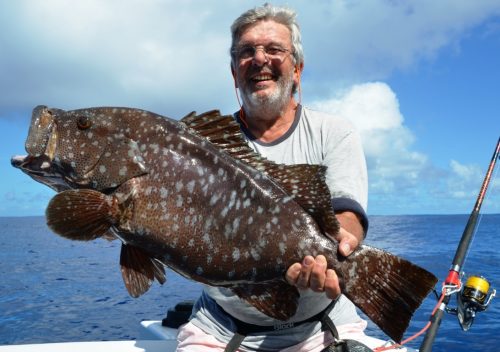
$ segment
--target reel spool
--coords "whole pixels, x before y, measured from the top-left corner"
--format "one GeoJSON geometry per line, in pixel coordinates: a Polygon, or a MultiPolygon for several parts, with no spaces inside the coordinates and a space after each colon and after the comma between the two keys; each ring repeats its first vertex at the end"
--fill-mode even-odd
{"type": "Polygon", "coordinates": [[[457,297],[458,305],[456,312],[462,330],[467,331],[472,326],[476,313],[486,310],[489,305],[496,294],[496,290],[494,289],[488,294],[490,287],[489,283],[483,276],[470,276],[457,297]]]}

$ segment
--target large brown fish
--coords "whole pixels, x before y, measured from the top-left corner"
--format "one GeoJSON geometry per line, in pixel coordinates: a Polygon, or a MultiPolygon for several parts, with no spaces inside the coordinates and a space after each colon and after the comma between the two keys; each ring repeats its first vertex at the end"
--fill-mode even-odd
{"type": "Polygon", "coordinates": [[[337,242],[333,239],[340,228],[331,208],[330,194],[324,180],[325,167],[310,165],[283,166],[272,163],[258,156],[246,144],[238,126],[230,116],[221,116],[216,110],[197,116],[193,113],[178,121],[141,110],[125,108],[96,108],[67,111],[40,106],[34,109],[26,147],[28,155],[12,157],[12,165],[59,192],[49,203],[46,213],[48,226],[56,233],[73,240],[90,240],[100,237],[120,239],[123,243],[120,262],[126,287],[134,298],[148,290],[153,280],[165,283],[164,265],[191,279],[210,285],[228,287],[265,314],[285,321],[295,313],[299,294],[296,288],[285,283],[284,273],[291,264],[301,260],[306,255],[325,254],[329,267],[336,270],[344,293],[376,324],[394,340],[400,341],[413,313],[436,283],[435,276],[405,260],[378,249],[363,245],[347,258],[338,257],[337,242]]]}

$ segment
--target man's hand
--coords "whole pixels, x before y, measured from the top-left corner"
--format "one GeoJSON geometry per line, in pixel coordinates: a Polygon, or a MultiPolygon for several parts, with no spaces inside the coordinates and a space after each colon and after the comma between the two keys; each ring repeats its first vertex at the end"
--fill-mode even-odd
{"type": "Polygon", "coordinates": [[[337,275],[333,269],[327,269],[326,259],[323,255],[319,255],[315,258],[307,255],[301,263],[295,263],[290,266],[287,271],[285,277],[288,283],[302,289],[310,289],[316,292],[324,292],[331,299],[337,298],[341,292],[337,275]]]}
{"type": "MultiPolygon", "coordinates": [[[[290,266],[287,271],[285,277],[288,283],[302,289],[310,289],[316,292],[324,292],[331,299],[337,298],[341,292],[337,275],[333,269],[327,269],[327,263],[326,259],[322,254],[315,257],[310,256],[306,256],[301,263],[295,263],[290,266]]],[[[349,212],[344,212],[336,215],[341,227],[339,232],[336,238],[339,242],[339,253],[344,256],[348,256],[358,247],[362,240],[364,235],[363,230],[356,214],[349,212]]]]}

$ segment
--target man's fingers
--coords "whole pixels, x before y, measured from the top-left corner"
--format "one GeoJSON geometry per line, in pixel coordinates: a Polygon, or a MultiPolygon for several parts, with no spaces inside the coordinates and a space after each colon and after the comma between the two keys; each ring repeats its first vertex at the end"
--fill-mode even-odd
{"type": "Polygon", "coordinates": [[[335,271],[329,268],[326,272],[326,276],[324,288],[326,294],[328,298],[332,299],[336,299],[341,293],[341,292],[337,275],[335,271]]]}
{"type": "Polygon", "coordinates": [[[300,288],[305,289],[309,288],[309,281],[312,270],[314,266],[315,262],[314,258],[311,256],[306,256],[302,262],[300,274],[296,282],[296,286],[300,288]]]}
{"type": "Polygon", "coordinates": [[[290,284],[302,289],[310,289],[316,292],[325,292],[330,299],[335,299],[341,294],[338,278],[334,270],[330,269],[327,269],[327,263],[326,259],[323,255],[319,255],[315,258],[307,255],[301,263],[295,263],[289,267],[285,275],[286,281],[290,284]]]}
{"type": "Polygon", "coordinates": [[[285,278],[287,282],[291,285],[295,286],[299,277],[301,271],[302,265],[299,263],[295,263],[289,267],[285,275],[285,278]]]}
{"type": "Polygon", "coordinates": [[[315,259],[314,267],[312,269],[310,277],[310,287],[313,291],[320,292],[324,291],[324,286],[326,275],[327,263],[326,258],[322,255],[318,255],[315,259]]]}
{"type": "Polygon", "coordinates": [[[339,241],[339,253],[344,256],[346,257],[350,255],[353,251],[356,247],[357,248],[359,244],[359,240],[353,235],[341,227],[340,230],[337,236],[337,240],[339,241]]]}

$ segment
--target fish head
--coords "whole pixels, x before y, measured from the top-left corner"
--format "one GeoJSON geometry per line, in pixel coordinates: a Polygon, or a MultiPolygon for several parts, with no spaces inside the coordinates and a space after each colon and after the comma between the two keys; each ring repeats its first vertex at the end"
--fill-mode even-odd
{"type": "Polygon", "coordinates": [[[137,142],[126,135],[121,115],[116,113],[116,109],[108,108],[94,108],[69,111],[38,106],[33,111],[32,118],[25,146],[28,155],[22,156],[15,156],[10,160],[13,166],[23,171],[37,181],[43,183],[59,192],[63,190],[75,188],[90,188],[101,191],[117,187],[124,182],[134,177],[147,173],[137,142]]]}

